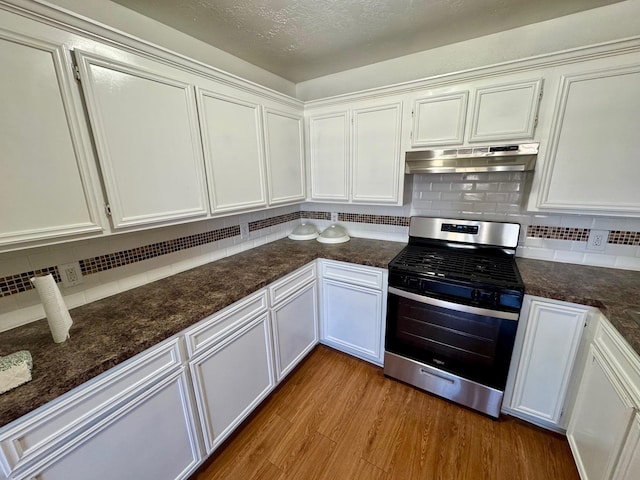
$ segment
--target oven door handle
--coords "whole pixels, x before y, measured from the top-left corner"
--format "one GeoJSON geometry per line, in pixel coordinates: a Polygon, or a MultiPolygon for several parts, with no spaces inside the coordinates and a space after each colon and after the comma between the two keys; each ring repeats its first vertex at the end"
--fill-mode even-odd
{"type": "Polygon", "coordinates": [[[489,309],[480,308],[467,305],[450,302],[401,290],[394,287],[389,287],[387,291],[391,294],[421,303],[457,311],[507,320],[517,321],[519,317],[519,313],[506,312],[489,309]]]}

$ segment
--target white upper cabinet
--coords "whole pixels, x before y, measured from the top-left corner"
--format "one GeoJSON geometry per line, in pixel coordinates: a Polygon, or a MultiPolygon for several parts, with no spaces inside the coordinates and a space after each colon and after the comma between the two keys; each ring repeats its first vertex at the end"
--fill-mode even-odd
{"type": "Polygon", "coordinates": [[[87,53],[76,52],[83,87],[111,211],[114,228],[128,227],[167,222],[207,215],[206,187],[194,90],[189,84],[167,75],[168,67],[158,65],[158,72],[87,53]]]}
{"type": "Polygon", "coordinates": [[[98,188],[91,181],[89,166],[91,157],[91,149],[86,126],[82,124],[80,100],[73,91],[73,76],[63,45],[0,30],[0,87],[2,91],[0,98],[0,171],[3,179],[0,191],[0,251],[17,247],[21,244],[74,236],[98,234],[102,231],[94,191],[98,188]]]}
{"type": "Polygon", "coordinates": [[[353,110],[353,125],[352,200],[359,203],[397,203],[400,196],[400,187],[399,183],[401,154],[400,150],[402,103],[393,103],[353,110]]]}
{"type": "Polygon", "coordinates": [[[264,108],[264,126],[265,150],[267,165],[269,192],[269,204],[274,205],[304,201],[306,194],[305,184],[306,178],[304,165],[303,118],[295,114],[285,112],[270,108],[264,108]]]}
{"type": "Polygon", "coordinates": [[[311,199],[319,201],[349,201],[350,171],[349,150],[350,146],[349,138],[350,124],[348,111],[339,111],[309,118],[309,155],[311,187],[311,199]]]}
{"type": "Polygon", "coordinates": [[[266,207],[265,177],[260,109],[259,105],[231,97],[223,96],[207,90],[198,89],[198,103],[208,182],[211,211],[215,213],[253,208],[266,207]]]}
{"type": "Polygon", "coordinates": [[[476,88],[469,141],[473,142],[524,139],[532,139],[534,135],[535,125],[542,81],[538,79],[533,81],[508,83],[500,85],[476,88]]]}
{"type": "Polygon", "coordinates": [[[384,103],[367,101],[354,104],[344,105],[345,109],[313,112],[308,116],[311,199],[317,201],[348,202],[370,204],[402,204],[403,168],[401,146],[402,102],[388,102],[384,103]]]}
{"type": "Polygon", "coordinates": [[[415,99],[413,114],[412,147],[457,145],[463,144],[465,125],[469,92],[465,91],[459,93],[436,95],[415,99]]]}
{"type": "Polygon", "coordinates": [[[520,75],[505,78],[512,81],[498,84],[496,79],[463,83],[450,87],[420,90],[414,97],[410,137],[411,148],[451,146],[484,142],[511,142],[534,139],[542,87],[542,79],[527,80],[520,75]]]}
{"type": "Polygon", "coordinates": [[[544,169],[537,194],[532,190],[530,209],[535,210],[561,211],[599,214],[626,215],[640,213],[640,197],[638,186],[640,175],[640,164],[637,160],[637,144],[640,127],[640,56],[636,55],[629,58],[604,59],[562,68],[549,144],[545,154],[544,169]]]}

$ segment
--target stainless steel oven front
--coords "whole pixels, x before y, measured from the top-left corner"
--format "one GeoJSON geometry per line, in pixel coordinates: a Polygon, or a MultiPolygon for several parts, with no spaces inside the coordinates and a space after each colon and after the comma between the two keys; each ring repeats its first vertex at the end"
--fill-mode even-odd
{"type": "Polygon", "coordinates": [[[411,292],[390,286],[388,292],[384,371],[387,375],[497,418],[499,415],[517,328],[518,313],[477,307],[411,292]]]}

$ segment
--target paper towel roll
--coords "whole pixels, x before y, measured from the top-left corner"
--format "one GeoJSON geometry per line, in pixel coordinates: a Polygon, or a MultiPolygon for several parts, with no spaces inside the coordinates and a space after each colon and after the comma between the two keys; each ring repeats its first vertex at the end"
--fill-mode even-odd
{"type": "Polygon", "coordinates": [[[73,322],[60,292],[52,275],[49,274],[45,276],[34,277],[30,279],[37,291],[42,302],[51,332],[55,343],[61,343],[69,338],[69,330],[73,322]]]}

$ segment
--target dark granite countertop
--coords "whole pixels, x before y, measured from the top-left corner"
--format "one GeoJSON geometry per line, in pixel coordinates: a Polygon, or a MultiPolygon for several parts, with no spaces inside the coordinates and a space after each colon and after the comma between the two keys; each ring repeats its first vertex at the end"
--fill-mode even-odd
{"type": "Polygon", "coordinates": [[[591,306],[599,308],[611,323],[640,356],[640,326],[627,315],[626,310],[640,311],[640,271],[635,271],[580,265],[521,258],[517,258],[517,264],[526,287],[526,294],[591,306]]]}
{"type": "MultiPolygon", "coordinates": [[[[45,319],[0,334],[0,356],[24,349],[31,351],[34,362],[32,381],[0,396],[0,427],[39,407],[126,360],[170,337],[317,258],[324,258],[384,268],[403,247],[403,243],[355,238],[345,244],[325,245],[315,242],[296,242],[285,239],[231,256],[71,310],[74,322],[69,340],[61,344],[54,344],[45,319]]],[[[518,258],[518,263],[528,294],[598,307],[627,340],[636,352],[640,353],[640,327],[623,313],[629,308],[640,309],[640,272],[566,264],[518,258]]]]}
{"type": "Polygon", "coordinates": [[[0,427],[39,407],[126,360],[170,337],[317,258],[324,258],[384,268],[405,245],[404,243],[354,238],[349,242],[341,244],[321,244],[315,241],[300,242],[284,239],[213,262],[71,310],[74,323],[70,331],[70,339],[60,344],[54,344],[46,320],[38,321],[0,334],[0,356],[20,350],[29,350],[33,358],[32,381],[0,396],[0,427]]]}

